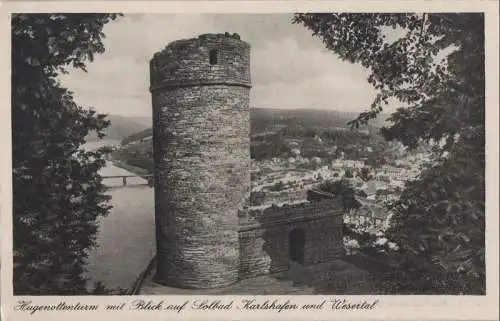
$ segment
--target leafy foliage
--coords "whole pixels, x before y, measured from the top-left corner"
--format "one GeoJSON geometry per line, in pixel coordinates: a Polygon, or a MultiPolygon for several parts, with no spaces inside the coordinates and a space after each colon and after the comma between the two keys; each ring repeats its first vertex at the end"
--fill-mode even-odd
{"type": "MultiPolygon", "coordinates": [[[[153,149],[153,144],[152,140],[142,142],[135,142],[135,143],[123,146],[111,154],[114,160],[124,164],[143,169],[145,172],[150,174],[154,172],[153,149]]],[[[136,172],[139,174],[136,170],[131,170],[132,172],[136,172]]]]}
{"type": "Polygon", "coordinates": [[[326,181],[318,186],[317,189],[320,191],[326,192],[332,194],[336,196],[341,196],[342,198],[343,206],[345,210],[357,209],[362,205],[356,198],[356,191],[347,180],[341,179],[343,180],[331,181],[326,181]]]}
{"type": "Polygon", "coordinates": [[[281,191],[285,189],[286,186],[285,185],[283,182],[284,181],[280,181],[270,187],[269,190],[275,192],[281,191]]]}
{"type": "Polygon", "coordinates": [[[102,137],[102,132],[108,124],[104,115],[99,115],[93,110],[78,106],[74,101],[72,92],[62,86],[57,79],[58,73],[67,73],[70,67],[85,70],[86,63],[93,60],[94,54],[104,52],[102,28],[105,24],[117,18],[117,14],[13,14],[12,19],[12,118],[13,164],[14,293],[18,294],[87,294],[86,281],[83,275],[88,249],[95,245],[96,217],[107,214],[109,207],[98,171],[104,164],[103,150],[88,152],[80,148],[89,132],[94,131],[102,137]]]}
{"type": "Polygon", "coordinates": [[[371,71],[368,80],[379,92],[368,111],[362,113],[349,124],[356,128],[375,118],[391,100],[399,101],[403,106],[390,116],[391,126],[381,129],[385,139],[400,141],[411,149],[423,142],[435,144],[435,164],[425,169],[419,178],[409,183],[393,209],[395,216],[388,234],[401,248],[399,260],[403,267],[398,274],[391,277],[400,289],[415,293],[485,293],[485,156],[484,147],[485,143],[484,16],[480,13],[444,13],[356,14],[333,13],[329,14],[296,14],[293,22],[302,24],[323,41],[326,47],[344,60],[362,65],[371,71]],[[386,34],[392,28],[398,36],[394,41],[388,40],[386,34]]]}
{"type": "Polygon", "coordinates": [[[345,170],[344,177],[348,178],[352,178],[354,177],[354,173],[353,173],[352,169],[348,168],[346,169],[345,170]]]}
{"type": "Polygon", "coordinates": [[[285,142],[284,137],[279,133],[273,133],[273,134],[261,137],[255,138],[251,142],[250,150],[251,158],[257,160],[271,159],[275,157],[282,157],[288,154],[290,150],[288,146],[285,142]]]}
{"type": "Polygon", "coordinates": [[[363,167],[359,172],[358,177],[362,179],[362,180],[366,182],[371,180],[373,179],[373,175],[370,172],[370,168],[366,167],[363,167]]]}
{"type": "Polygon", "coordinates": [[[125,137],[121,142],[121,145],[125,145],[131,142],[138,141],[136,140],[141,140],[145,138],[153,136],[153,128],[151,127],[149,128],[148,128],[133,134],[125,137]]]}

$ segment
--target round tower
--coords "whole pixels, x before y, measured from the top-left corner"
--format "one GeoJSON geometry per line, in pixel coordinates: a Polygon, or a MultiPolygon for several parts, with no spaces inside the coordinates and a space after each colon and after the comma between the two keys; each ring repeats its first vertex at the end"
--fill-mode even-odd
{"type": "Polygon", "coordinates": [[[155,54],[150,63],[150,76],[153,111],[154,134],[155,189],[157,256],[156,282],[169,286],[185,288],[211,288],[225,286],[237,281],[239,265],[238,211],[250,194],[250,166],[249,97],[251,84],[250,77],[250,46],[235,34],[203,34],[197,38],[172,42],[162,51],[155,54]]]}

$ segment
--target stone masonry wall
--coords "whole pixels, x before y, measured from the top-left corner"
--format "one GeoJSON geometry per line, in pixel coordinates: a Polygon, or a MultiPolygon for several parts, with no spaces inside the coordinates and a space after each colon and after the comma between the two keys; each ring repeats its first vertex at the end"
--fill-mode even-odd
{"type": "Polygon", "coordinates": [[[342,239],[343,222],[341,205],[338,200],[327,200],[329,201],[316,202],[284,207],[270,207],[264,210],[240,212],[240,279],[250,278],[259,275],[279,272],[289,269],[291,262],[289,256],[289,235],[292,230],[299,228],[305,232],[304,265],[308,265],[326,262],[339,257],[343,254],[342,239]]]}
{"type": "Polygon", "coordinates": [[[154,132],[156,225],[157,229],[157,264],[156,282],[170,286],[185,288],[210,288],[228,285],[238,280],[239,264],[239,242],[237,209],[242,207],[250,192],[249,94],[250,90],[249,45],[234,38],[221,35],[205,35],[198,38],[178,41],[171,44],[162,52],[155,55],[151,62],[151,86],[153,106],[154,132]],[[213,48],[218,49],[218,65],[210,65],[208,51],[213,48]]]}
{"type": "Polygon", "coordinates": [[[247,43],[230,36],[214,34],[201,35],[197,38],[181,40],[170,43],[163,51],[156,53],[150,63],[150,73],[151,89],[156,89],[164,87],[184,85],[185,86],[190,86],[194,84],[231,84],[250,87],[251,83],[250,74],[250,47],[247,43]],[[216,50],[218,63],[211,66],[209,62],[209,54],[211,50],[216,50]]]}

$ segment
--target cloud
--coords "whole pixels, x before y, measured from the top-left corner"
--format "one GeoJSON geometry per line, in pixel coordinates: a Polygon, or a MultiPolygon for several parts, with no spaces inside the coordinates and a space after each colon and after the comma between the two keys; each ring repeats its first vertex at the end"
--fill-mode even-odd
{"type": "Polygon", "coordinates": [[[104,27],[106,52],[88,66],[88,73],[77,71],[61,78],[63,83],[75,92],[75,97],[80,104],[94,106],[99,112],[124,115],[151,116],[151,99],[149,91],[149,61],[154,53],[162,49],[170,42],[178,39],[194,37],[203,33],[212,33],[235,32],[252,45],[252,106],[284,108],[314,108],[361,111],[367,108],[371,102],[375,93],[366,81],[368,72],[360,66],[341,61],[333,54],[325,50],[321,41],[312,37],[309,31],[302,26],[291,24],[291,14],[216,14],[205,15],[185,14],[155,14],[141,15],[135,14],[126,16],[104,27]]]}
{"type": "Polygon", "coordinates": [[[372,88],[367,84],[364,86],[359,86],[352,80],[347,78],[343,80],[335,75],[318,75],[293,84],[285,82],[274,82],[272,86],[262,85],[257,85],[252,88],[252,105],[256,107],[267,107],[289,109],[305,108],[308,109],[324,109],[344,111],[361,111],[367,109],[373,100],[375,94],[372,88]]]}
{"type": "Polygon", "coordinates": [[[316,77],[322,75],[328,75],[342,79],[348,78],[366,82],[369,73],[359,65],[354,65],[347,62],[340,61],[332,52],[319,48],[305,47],[293,37],[289,37],[269,44],[263,48],[253,51],[252,65],[254,77],[254,81],[260,84],[268,84],[277,81],[282,81],[292,83],[296,83],[306,79],[316,77]]]}

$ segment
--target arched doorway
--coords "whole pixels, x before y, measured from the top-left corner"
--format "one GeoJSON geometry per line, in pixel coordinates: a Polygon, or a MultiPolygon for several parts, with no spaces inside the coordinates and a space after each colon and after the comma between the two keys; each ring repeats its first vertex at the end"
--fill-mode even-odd
{"type": "Polygon", "coordinates": [[[304,230],[297,228],[292,230],[289,234],[289,256],[291,260],[300,264],[304,264],[304,256],[305,236],[304,230]]]}

